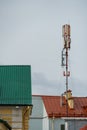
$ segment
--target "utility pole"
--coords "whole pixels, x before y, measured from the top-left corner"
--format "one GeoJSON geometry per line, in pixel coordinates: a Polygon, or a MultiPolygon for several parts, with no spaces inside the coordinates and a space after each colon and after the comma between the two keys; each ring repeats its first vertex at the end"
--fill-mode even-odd
{"type": "Polygon", "coordinates": [[[70,36],[70,25],[66,24],[64,26],[63,24],[62,30],[62,34],[64,41],[64,45],[62,51],[62,67],[65,67],[65,71],[63,72],[63,76],[67,77],[66,78],[66,112],[68,118],[68,93],[67,95],[68,89],[68,78],[70,75],[70,71],[68,69],[68,51],[70,48],[71,39],[70,36]]]}

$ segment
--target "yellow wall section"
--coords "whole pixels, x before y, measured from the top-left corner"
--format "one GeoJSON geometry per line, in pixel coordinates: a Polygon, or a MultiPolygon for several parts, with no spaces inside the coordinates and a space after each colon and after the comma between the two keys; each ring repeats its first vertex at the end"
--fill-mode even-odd
{"type": "Polygon", "coordinates": [[[0,119],[2,119],[8,122],[9,124],[12,128],[12,130],[29,130],[29,115],[30,117],[32,107],[26,106],[28,107],[18,107],[20,108],[12,107],[0,107],[0,119]]]}
{"type": "Polygon", "coordinates": [[[23,119],[23,130],[29,130],[29,118],[31,114],[32,107],[28,106],[26,107],[24,107],[22,114],[22,119],[23,117],[22,121],[23,119]]]}
{"type": "Polygon", "coordinates": [[[12,125],[12,109],[8,108],[0,108],[0,118],[6,121],[11,125],[12,125]]]}
{"type": "Polygon", "coordinates": [[[3,123],[0,123],[0,130],[7,130],[7,129],[4,124],[3,126],[3,123]]]}

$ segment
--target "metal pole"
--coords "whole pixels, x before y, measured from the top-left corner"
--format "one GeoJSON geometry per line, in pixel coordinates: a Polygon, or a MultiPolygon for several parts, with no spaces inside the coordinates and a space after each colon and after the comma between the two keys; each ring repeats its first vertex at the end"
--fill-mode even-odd
{"type": "MultiPolygon", "coordinates": [[[[70,76],[70,72],[68,71],[68,50],[70,49],[71,38],[70,38],[70,25],[67,24],[63,25],[63,27],[62,27],[62,35],[64,39],[64,47],[62,51],[62,66],[65,66],[66,68],[65,67],[64,76],[66,76],[66,85],[65,86],[66,86],[66,117],[68,117],[69,114],[68,114],[69,111],[68,111],[68,99],[69,97],[68,97],[69,95],[68,95],[68,76],[70,76]],[[63,53],[64,50],[65,50],[65,55],[63,53]],[[64,61],[65,61],[65,64],[64,64],[64,61]],[[66,56],[64,57],[64,56],[66,56]],[[65,58],[65,60],[64,59],[65,58]]],[[[68,130],[68,125],[66,129],[68,130]]]]}
{"type": "Polygon", "coordinates": [[[68,90],[68,48],[66,48],[66,113],[68,118],[68,92],[67,94],[68,90]]]}

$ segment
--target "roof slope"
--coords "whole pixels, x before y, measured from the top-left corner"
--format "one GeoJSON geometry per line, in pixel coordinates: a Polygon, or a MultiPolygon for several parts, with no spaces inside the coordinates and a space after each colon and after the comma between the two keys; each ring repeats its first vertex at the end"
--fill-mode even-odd
{"type": "Polygon", "coordinates": [[[31,66],[27,65],[3,65],[5,66],[0,66],[0,105],[28,105],[32,104],[31,88],[31,66]]]}
{"type": "MultiPolygon", "coordinates": [[[[67,117],[66,110],[66,105],[62,105],[61,107],[60,102],[60,98],[62,97],[58,96],[42,96],[42,99],[44,103],[47,113],[49,117],[54,117],[52,116],[57,117],[67,117]]],[[[68,117],[87,117],[87,97],[75,97],[73,98],[74,100],[74,109],[70,109],[68,105],[68,117]]],[[[66,102],[64,97],[63,101],[66,102]]]]}

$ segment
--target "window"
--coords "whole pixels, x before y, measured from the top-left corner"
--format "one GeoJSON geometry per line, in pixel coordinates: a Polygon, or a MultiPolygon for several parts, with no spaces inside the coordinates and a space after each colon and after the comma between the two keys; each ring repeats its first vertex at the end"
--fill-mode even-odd
{"type": "Polygon", "coordinates": [[[65,124],[61,124],[60,130],[65,130],[65,124]]]}

